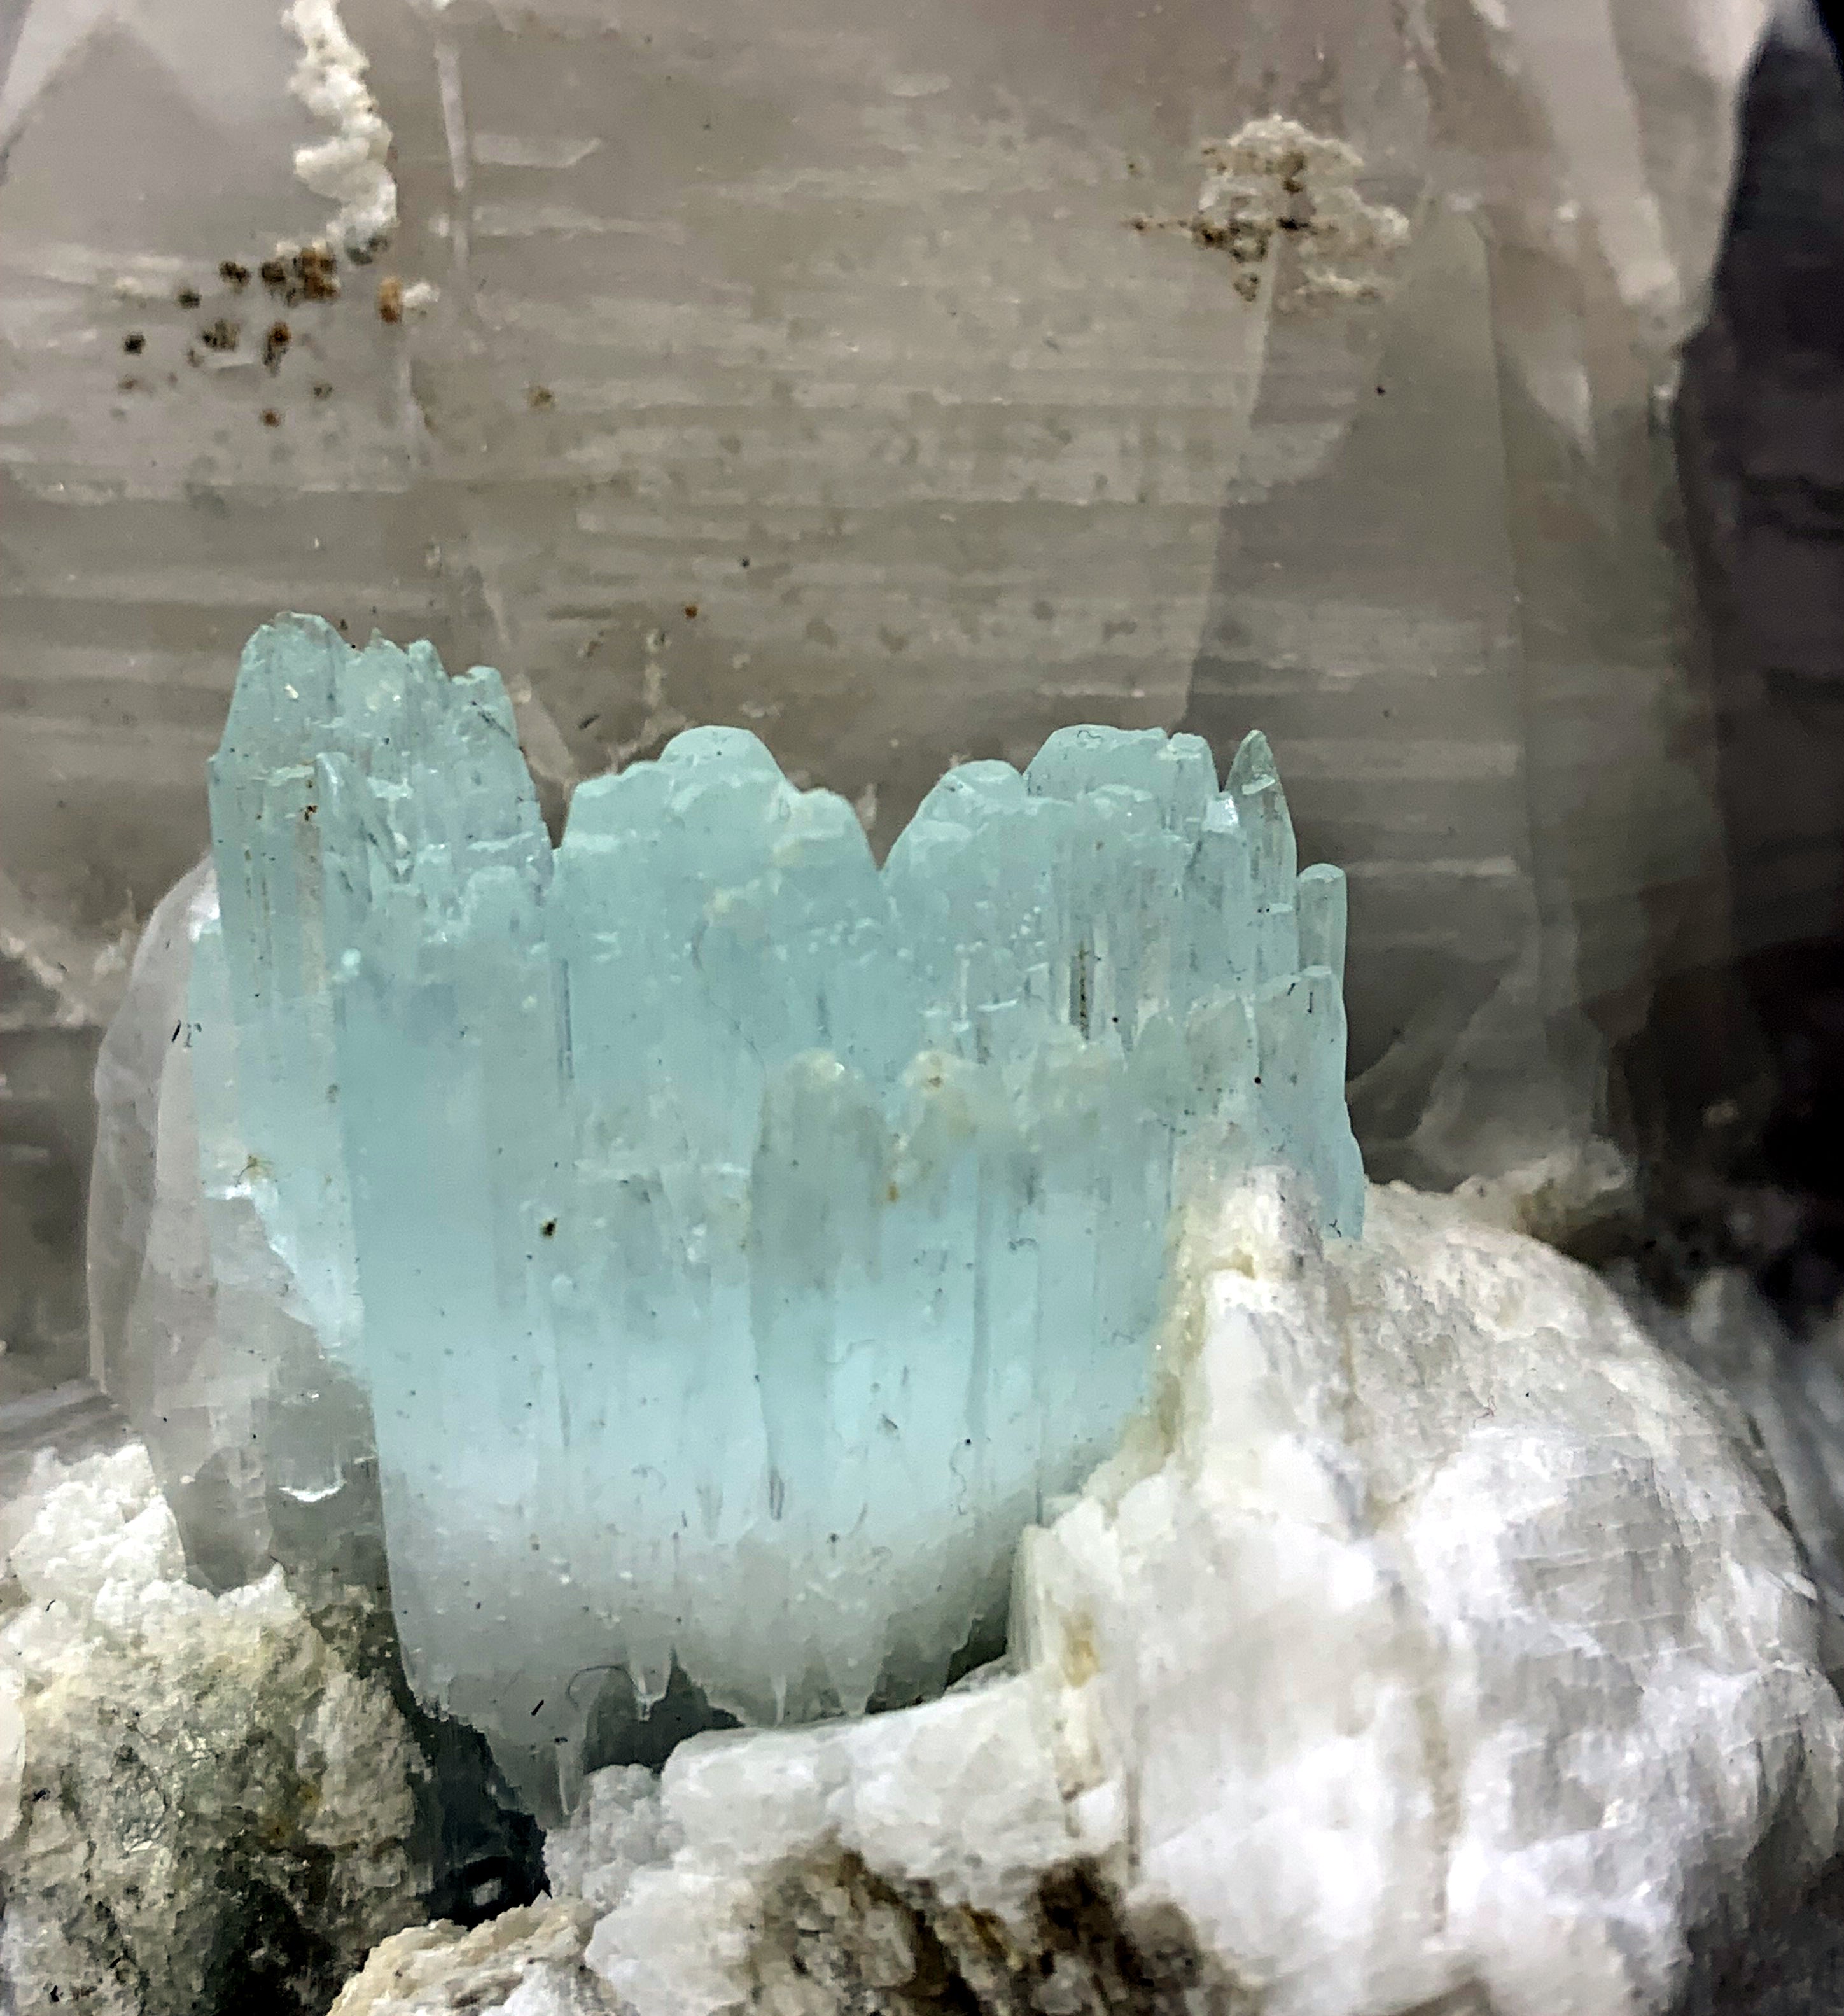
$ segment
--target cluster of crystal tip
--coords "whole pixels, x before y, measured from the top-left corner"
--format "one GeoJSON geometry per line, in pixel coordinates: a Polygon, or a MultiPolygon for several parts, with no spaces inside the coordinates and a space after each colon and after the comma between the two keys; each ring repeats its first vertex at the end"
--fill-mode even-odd
{"type": "Polygon", "coordinates": [[[1248,736],[1223,789],[1199,738],[1080,726],[1053,734],[1024,774],[994,761],[956,768],[927,796],[880,870],[845,801],[793,787],[747,732],[693,729],[650,760],[579,787],[553,851],[495,672],[448,678],[429,646],[349,647],[323,622],[290,617],[251,640],[210,783],[221,923],[199,943],[193,1006],[207,1178],[251,1193],[327,1345],[363,1381],[375,1417],[394,1597],[412,1680],[524,1755],[573,1756],[599,1676],[619,1669],[651,1697],[676,1661],[716,1700],[756,1719],[860,1707],[879,1686],[927,1687],[999,1594],[1021,1528],[1108,1451],[1146,1391],[1172,1204],[1195,1172],[1280,1162],[1298,1172],[1331,1233],[1359,1230],[1363,1175],[1342,1099],[1344,880],[1325,866],[1298,873],[1288,811],[1264,739],[1248,736]]]}

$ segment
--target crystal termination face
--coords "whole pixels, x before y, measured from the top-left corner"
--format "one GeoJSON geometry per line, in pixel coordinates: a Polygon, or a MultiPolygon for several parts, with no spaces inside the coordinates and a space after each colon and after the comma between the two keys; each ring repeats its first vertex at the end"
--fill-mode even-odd
{"type": "Polygon", "coordinates": [[[696,728],[650,761],[580,786],[553,852],[495,671],[448,678],[430,646],[350,647],[324,621],[284,617],[247,647],[210,793],[221,918],[196,948],[193,1045],[207,1188],[253,1197],[329,1351],[362,1381],[375,1417],[394,1599],[412,1683],[488,1733],[506,1768],[535,1797],[566,1802],[596,1692],[618,1669],[650,1699],[677,1662],[718,1701],[757,1720],[860,1708],[877,1689],[936,1687],[976,1619],[1001,1601],[1018,1532],[1110,1450],[1146,1389],[1172,1205],[1187,1183],[1266,1163],[1297,1171],[1329,1233],[1359,1232],[1363,1172],[1343,1101],[1345,882],[1334,868],[1297,869],[1293,830],[1266,740],[1250,735],[1223,789],[1201,738],[1081,726],[1056,733],[1024,773],[991,761],[954,769],[927,797],[880,871],[847,802],[792,786],[749,733],[696,728]]]}

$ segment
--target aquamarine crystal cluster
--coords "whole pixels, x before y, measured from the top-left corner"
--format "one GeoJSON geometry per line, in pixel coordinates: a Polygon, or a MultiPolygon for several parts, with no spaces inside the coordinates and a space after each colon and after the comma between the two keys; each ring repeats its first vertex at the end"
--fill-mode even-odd
{"type": "Polygon", "coordinates": [[[210,789],[221,920],[196,949],[193,1046],[207,1185],[253,1197],[330,1354],[356,1373],[374,1415],[394,1597],[412,1679],[523,1756],[572,1759],[601,1676],[620,1669],[650,1697],[678,1662],[717,1700],[756,1719],[859,1707],[885,1682],[928,1686],[999,1595],[1019,1530],[1110,1449],[1146,1389],[1173,1201],[1198,1174],[1277,1161],[1298,1171],[1331,1233],[1359,1229],[1363,1178],[1342,1097],[1344,881],[1335,869],[1297,869],[1290,818],[1265,740],[1249,736],[1223,788],[1199,738],[1081,727],[1053,735],[1023,775],[997,761],[952,770],[925,800],[880,871],[848,804],[792,786],[751,734],[708,727],[576,792],[561,845],[551,848],[496,674],[447,677],[429,646],[350,647],[322,621],[285,617],[248,646],[210,789]]]}

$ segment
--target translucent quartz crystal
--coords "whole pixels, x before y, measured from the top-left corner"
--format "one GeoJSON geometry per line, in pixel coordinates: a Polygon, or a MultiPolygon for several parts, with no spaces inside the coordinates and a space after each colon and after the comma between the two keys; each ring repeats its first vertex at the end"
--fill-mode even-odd
{"type": "Polygon", "coordinates": [[[429,646],[349,647],[325,623],[284,617],[248,646],[210,788],[220,909],[194,960],[193,1054],[207,1191],[252,1197],[332,1356],[368,1388],[376,1423],[393,1593],[413,1683],[484,1728],[522,1782],[564,1791],[597,1689],[617,1668],[652,1697],[677,1661],[718,1701],[758,1719],[859,1708],[879,1686],[928,1687],[1002,1592],[1017,1532],[1108,1450],[1144,1392],[1174,1194],[1197,1175],[1278,1161],[1306,1178],[1327,1232],[1359,1231],[1363,1173],[1342,1100],[1344,881],[1336,869],[1298,870],[1286,802],[1263,737],[1247,738],[1223,790],[1200,738],[1082,727],[1053,734],[1026,771],[973,762],[942,778],[879,869],[848,804],[791,784],[753,735],[711,727],[680,733],[658,758],[580,786],[553,853],[495,672],[448,679],[429,646]]]}

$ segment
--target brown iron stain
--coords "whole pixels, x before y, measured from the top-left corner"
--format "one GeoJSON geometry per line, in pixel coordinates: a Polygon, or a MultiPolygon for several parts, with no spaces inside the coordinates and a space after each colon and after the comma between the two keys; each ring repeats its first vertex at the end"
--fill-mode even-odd
{"type": "Polygon", "coordinates": [[[221,262],[218,269],[220,278],[233,289],[240,290],[247,285],[251,272],[247,266],[235,260],[227,259],[221,262]]]}
{"type": "Polygon", "coordinates": [[[337,297],[340,290],[337,273],[337,259],[328,247],[317,244],[304,248],[295,256],[295,277],[306,300],[329,301],[337,297]]]}
{"type": "Polygon", "coordinates": [[[272,373],[276,372],[292,340],[292,332],[287,322],[278,320],[271,326],[265,337],[262,361],[272,373]]]}
{"type": "Polygon", "coordinates": [[[906,1880],[874,1870],[858,1852],[830,1846],[785,1864],[765,1882],[749,1959],[753,2007],[878,2011],[878,2016],[1014,2016],[1052,2010],[1079,2016],[1254,2016],[1262,1997],[1205,1951],[1183,1917],[1168,1906],[1129,1910],[1115,1883],[1097,1861],[1076,1858],[1044,1871],[1007,1917],[944,1899],[931,1883],[906,1880]]]}
{"type": "Polygon", "coordinates": [[[1064,1683],[1073,1689],[1083,1687],[1101,1670],[1093,1618],[1085,1613],[1071,1618],[1062,1636],[1060,1663],[1064,1683]]]}
{"type": "Polygon", "coordinates": [[[279,412],[273,408],[267,408],[262,410],[261,419],[265,427],[273,428],[279,427],[282,423],[282,416],[279,412]]]}
{"type": "Polygon", "coordinates": [[[337,298],[340,291],[335,254],[325,245],[314,244],[285,255],[279,254],[262,262],[258,272],[265,288],[291,307],[304,301],[330,301],[337,298]]]}
{"type": "Polygon", "coordinates": [[[403,315],[403,285],[401,279],[394,275],[387,275],[380,280],[376,298],[377,311],[380,319],[387,324],[397,324],[402,321],[403,315]]]}

